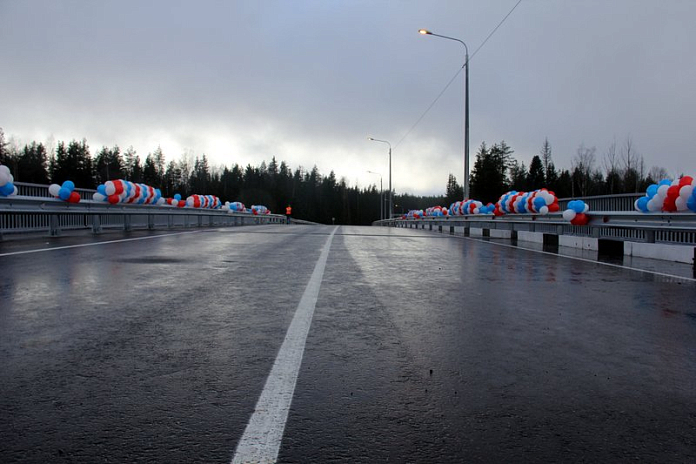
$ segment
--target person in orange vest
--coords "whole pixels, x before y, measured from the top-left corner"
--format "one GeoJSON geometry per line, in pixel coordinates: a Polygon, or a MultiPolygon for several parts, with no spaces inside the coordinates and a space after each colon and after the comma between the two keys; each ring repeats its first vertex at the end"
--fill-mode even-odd
{"type": "Polygon", "coordinates": [[[286,208],[286,212],[287,224],[290,224],[290,219],[292,211],[292,208],[289,204],[286,208]]]}

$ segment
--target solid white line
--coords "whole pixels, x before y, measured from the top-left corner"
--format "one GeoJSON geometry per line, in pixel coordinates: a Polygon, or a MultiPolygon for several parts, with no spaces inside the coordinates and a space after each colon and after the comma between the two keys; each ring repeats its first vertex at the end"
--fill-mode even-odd
{"type": "Polygon", "coordinates": [[[657,276],[687,281],[696,282],[696,279],[649,270],[632,267],[599,261],[585,258],[577,257],[528,248],[520,246],[489,241],[481,239],[469,237],[458,237],[464,239],[508,248],[517,249],[559,257],[573,260],[595,264],[622,269],[655,275],[657,276]]]}
{"type": "Polygon", "coordinates": [[[336,227],[328,237],[308,284],[300,301],[286,335],[253,413],[239,442],[231,464],[254,463],[272,464],[276,462],[296,384],[303,356],[306,340],[312,320],[331,244],[338,227],[336,227]]]}
{"type": "Polygon", "coordinates": [[[21,251],[4,253],[0,253],[0,257],[36,253],[59,250],[92,246],[124,242],[140,240],[152,239],[177,235],[199,233],[203,231],[193,231],[189,232],[182,232],[152,236],[140,237],[107,241],[98,242],[83,244],[71,245],[55,247],[21,251]]]}

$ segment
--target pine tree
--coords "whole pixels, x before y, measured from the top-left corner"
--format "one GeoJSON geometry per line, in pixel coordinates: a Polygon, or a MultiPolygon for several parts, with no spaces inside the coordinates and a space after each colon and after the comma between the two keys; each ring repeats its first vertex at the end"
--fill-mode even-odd
{"type": "Polygon", "coordinates": [[[17,168],[14,176],[16,181],[41,184],[48,184],[49,180],[47,168],[47,154],[44,144],[33,142],[31,145],[25,145],[17,161],[17,168]]]}
{"type": "Polygon", "coordinates": [[[446,189],[446,195],[444,201],[444,205],[448,207],[448,206],[457,201],[461,201],[463,198],[463,186],[457,183],[456,178],[453,174],[449,173],[446,189]]]}
{"type": "Polygon", "coordinates": [[[527,188],[530,190],[534,190],[542,188],[546,186],[546,182],[545,178],[544,169],[541,158],[535,155],[532,159],[527,177],[527,188]]]}

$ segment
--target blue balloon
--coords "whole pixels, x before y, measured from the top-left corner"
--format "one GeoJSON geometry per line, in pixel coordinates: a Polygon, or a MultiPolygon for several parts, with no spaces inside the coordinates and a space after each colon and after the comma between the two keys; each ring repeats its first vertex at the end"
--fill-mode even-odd
{"type": "Polygon", "coordinates": [[[544,206],[546,206],[546,202],[544,198],[538,197],[537,196],[534,200],[534,205],[537,210],[544,206]]]}
{"type": "Polygon", "coordinates": [[[8,196],[14,193],[14,186],[12,182],[7,182],[4,186],[0,187],[0,194],[4,196],[8,196]]]}
{"type": "Polygon", "coordinates": [[[667,179],[663,179],[663,180],[659,182],[659,184],[660,186],[665,185],[671,186],[672,182],[671,180],[667,179]]]}
{"type": "Polygon", "coordinates": [[[176,193],[173,198],[178,201],[182,200],[181,199],[181,195],[178,193],[176,193]]]}
{"type": "Polygon", "coordinates": [[[104,184],[102,184],[97,187],[97,192],[105,196],[107,196],[106,193],[106,188],[104,184]]]}
{"type": "Polygon", "coordinates": [[[64,201],[67,201],[71,194],[71,190],[65,187],[61,187],[59,191],[59,198],[64,201]]]}
{"type": "Polygon", "coordinates": [[[583,201],[579,200],[577,200],[573,206],[572,208],[575,212],[579,214],[584,212],[585,207],[585,203],[583,201]]]}
{"type": "Polygon", "coordinates": [[[648,198],[651,198],[657,194],[659,186],[656,184],[651,184],[647,189],[647,194],[648,198]]]}
{"type": "Polygon", "coordinates": [[[69,180],[67,180],[63,182],[62,187],[63,188],[67,189],[70,193],[74,190],[75,186],[73,182],[69,180]]]}
{"type": "Polygon", "coordinates": [[[687,201],[687,208],[691,210],[692,211],[696,212],[696,196],[691,196],[687,201]]]}
{"type": "Polygon", "coordinates": [[[638,199],[637,204],[638,207],[640,211],[645,212],[649,212],[649,210],[647,206],[649,199],[648,197],[642,197],[638,199]]]}

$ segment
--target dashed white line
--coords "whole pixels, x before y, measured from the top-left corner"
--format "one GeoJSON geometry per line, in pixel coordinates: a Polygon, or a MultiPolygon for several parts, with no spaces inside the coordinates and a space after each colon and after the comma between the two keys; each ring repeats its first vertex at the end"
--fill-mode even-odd
{"type": "Polygon", "coordinates": [[[254,463],[272,464],[276,462],[278,455],[303,356],[307,337],[312,320],[332,240],[338,228],[336,226],[329,236],[323,248],[308,284],[302,296],[286,335],[253,413],[239,442],[231,464],[254,463]]]}

